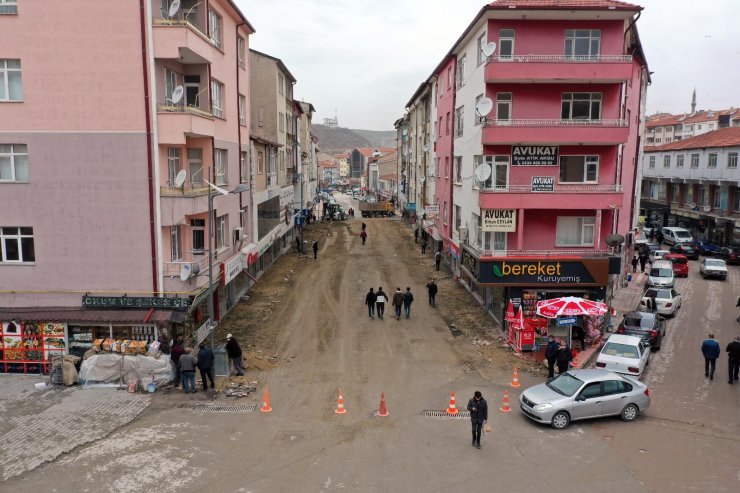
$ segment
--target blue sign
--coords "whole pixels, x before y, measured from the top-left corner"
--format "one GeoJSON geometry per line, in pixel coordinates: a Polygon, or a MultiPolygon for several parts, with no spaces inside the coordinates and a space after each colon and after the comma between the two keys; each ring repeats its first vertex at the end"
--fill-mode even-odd
{"type": "Polygon", "coordinates": [[[570,317],[568,318],[561,318],[557,319],[557,325],[559,326],[572,325],[577,323],[577,319],[574,317],[570,317]]]}

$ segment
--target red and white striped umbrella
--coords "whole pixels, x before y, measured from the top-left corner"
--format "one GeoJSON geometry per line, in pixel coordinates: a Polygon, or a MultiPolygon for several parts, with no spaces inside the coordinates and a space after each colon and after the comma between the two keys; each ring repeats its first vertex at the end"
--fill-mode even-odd
{"type": "Polygon", "coordinates": [[[604,315],[608,310],[608,306],[603,303],[576,297],[564,297],[547,300],[538,301],[536,310],[538,315],[548,318],[555,318],[561,316],[604,315]]]}

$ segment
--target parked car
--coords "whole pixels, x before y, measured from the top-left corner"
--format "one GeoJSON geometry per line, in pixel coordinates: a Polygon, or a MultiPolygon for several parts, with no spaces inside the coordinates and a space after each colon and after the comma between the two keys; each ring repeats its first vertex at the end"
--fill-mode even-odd
{"type": "Polygon", "coordinates": [[[703,278],[714,277],[724,280],[726,280],[728,272],[725,261],[721,259],[716,259],[712,258],[710,259],[704,258],[700,264],[699,271],[703,278]]]}
{"type": "Polygon", "coordinates": [[[693,243],[694,240],[689,231],[683,228],[675,227],[664,227],[661,231],[664,236],[664,242],[668,244],[672,245],[680,243],[693,243]]]}
{"type": "Polygon", "coordinates": [[[722,259],[729,265],[736,265],[740,264],[740,248],[736,247],[726,247],[718,249],[715,253],[715,257],[722,259]]]}
{"type": "Polygon", "coordinates": [[[665,324],[664,317],[656,313],[633,311],[625,314],[616,331],[617,334],[637,335],[650,344],[651,349],[656,351],[660,349],[665,332],[665,324]]]}
{"type": "Polygon", "coordinates": [[[636,378],[601,369],[568,370],[549,382],[533,386],[525,390],[520,395],[520,408],[527,417],[537,422],[549,424],[556,429],[564,429],[573,421],[597,417],[619,416],[625,421],[633,421],[640,413],[651,405],[648,387],[636,378]]]}
{"type": "Polygon", "coordinates": [[[707,242],[699,241],[695,245],[700,254],[706,256],[710,256],[715,254],[721,248],[718,246],[707,242]]]}
{"type": "Polygon", "coordinates": [[[657,243],[644,241],[646,242],[636,242],[636,248],[639,253],[644,253],[649,256],[654,252],[660,249],[662,247],[657,243]]]}
{"type": "Polygon", "coordinates": [[[642,312],[651,312],[648,309],[648,301],[654,293],[657,309],[656,313],[668,316],[674,316],[677,309],[681,307],[681,295],[671,288],[648,288],[642,296],[638,310],[642,312]]]}
{"type": "Polygon", "coordinates": [[[674,277],[688,277],[689,269],[688,259],[685,255],[677,253],[669,253],[663,257],[663,259],[671,262],[674,274],[674,277]]]}
{"type": "Polygon", "coordinates": [[[650,263],[653,263],[658,260],[662,260],[666,254],[670,253],[669,250],[655,250],[649,254],[649,259],[650,263]]]}
{"type": "Polygon", "coordinates": [[[672,263],[666,260],[657,260],[652,265],[648,277],[647,284],[648,286],[667,287],[673,287],[675,282],[674,277],[672,263]]]}
{"type": "Polygon", "coordinates": [[[616,334],[612,334],[606,341],[599,354],[596,361],[596,367],[606,369],[618,373],[636,376],[640,376],[647,364],[651,351],[650,345],[639,336],[616,334]]]}
{"type": "Polygon", "coordinates": [[[686,256],[688,259],[695,260],[699,260],[699,251],[694,244],[686,243],[679,243],[671,246],[670,251],[672,253],[679,253],[686,256]]]}

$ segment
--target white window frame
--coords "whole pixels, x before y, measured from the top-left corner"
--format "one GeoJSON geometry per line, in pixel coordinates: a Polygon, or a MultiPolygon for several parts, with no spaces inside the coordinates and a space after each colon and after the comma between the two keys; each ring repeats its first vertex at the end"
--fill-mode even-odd
{"type": "Polygon", "coordinates": [[[249,161],[248,156],[248,151],[240,151],[240,183],[247,183],[249,180],[249,169],[248,165],[249,161]]]}
{"type": "Polygon", "coordinates": [[[594,92],[584,92],[582,93],[570,92],[561,94],[561,120],[566,121],[595,121],[601,119],[603,103],[603,98],[602,93],[594,92]],[[588,117],[574,117],[574,109],[577,101],[579,103],[587,102],[588,106],[588,117]],[[594,105],[598,105],[596,111],[594,111],[594,105]],[[566,111],[567,104],[567,113],[566,111]]]}
{"type": "Polygon", "coordinates": [[[284,129],[285,124],[285,120],[284,115],[282,112],[279,112],[278,121],[278,128],[280,132],[285,132],[285,127],[284,129]]]}
{"type": "Polygon", "coordinates": [[[580,216],[558,216],[556,226],[556,247],[583,247],[594,246],[596,221],[594,216],[578,217],[580,216]],[[578,236],[574,242],[569,242],[561,241],[559,234],[562,227],[565,227],[565,223],[575,221],[576,225],[568,225],[576,231],[578,236]],[[590,241],[587,240],[590,235],[590,241]]]}
{"type": "Polygon", "coordinates": [[[214,149],[214,164],[215,184],[219,186],[228,185],[228,154],[226,149],[214,149]]]}
{"type": "Polygon", "coordinates": [[[29,174],[28,152],[26,144],[0,144],[0,161],[9,164],[10,176],[4,179],[0,173],[0,182],[19,182],[26,183],[30,181],[29,174]]]}
{"type": "Polygon", "coordinates": [[[17,14],[17,0],[0,0],[0,14],[17,14]]]}
{"type": "Polygon", "coordinates": [[[246,49],[245,51],[246,44],[246,40],[242,36],[238,36],[237,41],[237,56],[238,64],[242,69],[246,69],[246,49]]]}
{"type": "Polygon", "coordinates": [[[561,155],[559,164],[558,183],[563,184],[597,184],[599,180],[599,155],[561,155]],[[563,160],[569,158],[583,158],[583,181],[564,181],[561,179],[562,173],[563,160]],[[589,180],[588,178],[589,172],[593,173],[595,179],[589,180]]]}
{"type": "Polygon", "coordinates": [[[220,49],[222,45],[222,17],[215,10],[211,8],[208,12],[208,34],[209,38],[214,46],[220,49]]]}
{"type": "Polygon", "coordinates": [[[707,167],[710,168],[715,168],[717,167],[718,155],[717,153],[709,153],[708,156],[708,163],[707,167]]]}
{"type": "Polygon", "coordinates": [[[727,168],[734,169],[738,168],[738,153],[736,152],[729,152],[727,156],[727,168]]]}
{"type": "Polygon", "coordinates": [[[495,254],[505,254],[507,250],[507,232],[483,232],[482,237],[482,250],[489,251],[495,254]]]}
{"type": "Polygon", "coordinates": [[[600,54],[601,40],[601,30],[595,29],[570,29],[565,31],[564,44],[564,55],[566,59],[571,60],[585,61],[592,60],[597,60],[600,54]],[[587,40],[588,46],[588,54],[576,54],[577,45],[579,40],[587,40]]]}
{"type": "Polygon", "coordinates": [[[26,264],[35,262],[35,247],[32,227],[4,227],[0,226],[0,264],[4,263],[9,264],[26,264]],[[15,241],[18,254],[18,259],[8,260],[8,244],[15,241]],[[23,249],[24,244],[30,238],[32,252],[33,258],[28,259],[24,258],[23,249]],[[23,230],[31,230],[29,232],[23,230]]]}
{"type": "Polygon", "coordinates": [[[654,169],[655,167],[656,157],[652,155],[650,156],[649,157],[649,169],[654,169]]]}
{"type": "Polygon", "coordinates": [[[699,166],[700,154],[691,154],[691,162],[690,167],[693,168],[698,168],[699,166]]]}
{"type": "Polygon", "coordinates": [[[475,102],[474,109],[475,107],[474,120],[474,126],[480,125],[484,123],[486,120],[486,116],[488,115],[480,115],[477,110],[478,104],[480,101],[484,96],[484,94],[481,94],[476,97],[475,102]]]}
{"type": "Polygon", "coordinates": [[[238,97],[239,99],[238,103],[239,113],[239,124],[242,126],[246,126],[246,97],[240,93],[238,97]]]}
{"type": "Polygon", "coordinates": [[[683,154],[680,154],[675,157],[677,157],[676,162],[676,168],[683,168],[684,166],[684,160],[685,158],[683,154]]]}
{"type": "Polygon", "coordinates": [[[168,153],[167,159],[168,167],[168,187],[175,187],[175,179],[177,175],[181,168],[181,149],[178,147],[168,147],[167,151],[168,153]]]}
{"type": "Polygon", "coordinates": [[[18,102],[23,101],[23,87],[22,80],[21,63],[20,59],[0,59],[0,101],[11,102],[18,102]],[[17,94],[15,98],[11,98],[10,90],[11,86],[10,81],[12,76],[17,76],[20,87],[20,94],[17,94]],[[10,67],[12,61],[13,67],[10,67]]]}
{"type": "Polygon", "coordinates": [[[458,185],[462,185],[462,174],[463,156],[455,156],[453,162],[454,172],[453,170],[454,184],[458,185]]]}
{"type": "Polygon", "coordinates": [[[497,122],[508,122],[512,120],[513,102],[513,94],[509,92],[504,92],[500,93],[496,93],[496,102],[495,100],[496,107],[496,118],[497,122]],[[503,108],[507,108],[508,118],[501,118],[500,116],[503,108]]]}
{"type": "Polygon", "coordinates": [[[509,155],[483,155],[483,162],[491,167],[491,176],[484,182],[480,184],[480,188],[491,191],[502,192],[508,191],[510,167],[510,159],[509,155]]]}
{"type": "Polygon", "coordinates": [[[671,162],[671,156],[669,155],[664,155],[663,163],[663,167],[666,168],[670,168],[671,162]]]}
{"type": "Polygon", "coordinates": [[[457,205],[454,205],[454,210],[455,218],[454,216],[455,226],[455,230],[458,234],[459,236],[460,229],[462,222],[462,210],[461,206],[457,205]]]}
{"type": "Polygon", "coordinates": [[[188,172],[191,188],[196,188],[203,185],[203,157],[202,148],[187,148],[188,172]]]}
{"type": "Polygon", "coordinates": [[[456,89],[459,89],[463,87],[465,83],[465,73],[466,55],[462,55],[462,56],[458,58],[457,62],[456,77],[456,89]]]}
{"type": "Polygon", "coordinates": [[[477,66],[479,66],[486,62],[487,58],[483,51],[483,46],[487,43],[486,34],[484,31],[477,39],[477,66]]]}
{"type": "Polygon", "coordinates": [[[170,226],[170,247],[171,261],[174,262],[181,261],[183,257],[182,256],[182,252],[180,230],[180,226],[170,226]]]}
{"type": "Polygon", "coordinates": [[[498,57],[499,61],[512,61],[514,58],[515,42],[516,30],[508,28],[506,29],[501,29],[499,32],[499,44],[498,49],[499,53],[498,57]],[[508,50],[503,46],[509,46],[510,48],[508,50]],[[501,54],[505,51],[509,51],[509,53],[501,54]]]}
{"type": "Polygon", "coordinates": [[[206,244],[205,219],[197,218],[192,218],[191,221],[191,234],[193,253],[196,254],[204,254],[206,250],[206,244]],[[200,243],[200,248],[198,248],[198,243],[200,243]]]}
{"type": "Polygon", "coordinates": [[[211,114],[216,117],[223,118],[224,113],[223,112],[224,105],[223,102],[223,84],[215,79],[211,79],[211,114]]]}
{"type": "MultiPolygon", "coordinates": [[[[176,105],[173,100],[172,99],[174,92],[175,88],[179,85],[178,83],[180,78],[178,73],[168,68],[165,68],[164,78],[165,80],[165,104],[169,106],[174,106],[176,105]]],[[[184,103],[182,101],[177,104],[178,106],[184,103]]]]}
{"type": "Polygon", "coordinates": [[[464,106],[459,106],[455,111],[455,138],[463,137],[464,132],[464,106]]]}
{"type": "Polygon", "coordinates": [[[216,218],[215,230],[216,250],[218,251],[228,247],[227,240],[227,215],[223,215],[216,218]]]}

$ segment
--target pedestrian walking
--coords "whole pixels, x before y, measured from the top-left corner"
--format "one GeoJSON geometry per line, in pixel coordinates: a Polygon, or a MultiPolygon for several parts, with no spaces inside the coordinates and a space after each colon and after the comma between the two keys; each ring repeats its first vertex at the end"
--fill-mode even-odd
{"type": "MultiPolygon", "coordinates": [[[[702,342],[701,350],[705,360],[705,377],[709,377],[712,381],[715,370],[716,361],[720,354],[720,347],[718,342],[714,338],[714,334],[710,333],[707,338],[702,342]]],[[[731,381],[732,377],[730,377],[731,381]]]]}
{"type": "Polygon", "coordinates": [[[425,254],[427,245],[427,241],[426,237],[422,237],[421,242],[421,253],[424,254],[425,254]]]}
{"type": "Polygon", "coordinates": [[[728,344],[726,351],[728,354],[728,383],[732,384],[735,380],[737,382],[740,371],[740,336],[736,336],[734,341],[728,344]]]}
{"type": "Polygon", "coordinates": [[[366,294],[366,299],[365,304],[367,305],[369,318],[373,319],[374,315],[376,299],[376,294],[371,286],[367,295],[366,294]]]}
{"type": "Polygon", "coordinates": [[[366,230],[366,223],[362,222],[361,228],[363,232],[364,231],[366,230]]]}
{"type": "Polygon", "coordinates": [[[414,235],[415,243],[419,242],[418,241],[419,234],[419,230],[417,225],[414,225],[414,235]]]}
{"type": "Polygon", "coordinates": [[[228,356],[232,364],[237,376],[243,376],[244,373],[242,357],[242,351],[236,339],[229,333],[226,338],[227,342],[225,348],[228,356]]]}
{"type": "Polygon", "coordinates": [[[435,267],[438,272],[440,270],[440,266],[442,259],[442,255],[441,251],[437,251],[435,254],[435,267]]]}
{"type": "Polygon", "coordinates": [[[298,253],[302,253],[301,250],[301,244],[300,237],[296,237],[296,248],[298,253]]]}
{"type": "Polygon", "coordinates": [[[197,366],[198,366],[201,378],[203,390],[208,390],[208,382],[210,380],[211,388],[215,390],[214,371],[213,365],[214,359],[214,354],[211,348],[205,346],[205,345],[202,341],[199,345],[199,350],[197,358],[197,366]]]}
{"type": "Polygon", "coordinates": [[[363,229],[360,234],[360,236],[362,240],[362,244],[365,245],[367,237],[367,234],[365,230],[363,229]]]}
{"type": "Polygon", "coordinates": [[[395,292],[393,296],[392,303],[394,307],[397,320],[400,320],[401,315],[402,307],[404,303],[404,295],[401,291],[401,287],[397,287],[395,292]]]}
{"type": "Polygon", "coordinates": [[[559,349],[557,354],[556,361],[558,368],[559,374],[562,374],[568,370],[570,363],[573,358],[571,349],[566,346],[559,349]]]}
{"type": "Polygon", "coordinates": [[[314,259],[317,260],[318,246],[318,241],[314,241],[312,246],[314,255],[314,259]]]}
{"type": "Polygon", "coordinates": [[[641,272],[645,273],[645,268],[648,258],[648,257],[644,251],[642,253],[641,251],[639,258],[640,268],[641,272]]]}
{"type": "Polygon", "coordinates": [[[637,254],[635,254],[631,262],[632,268],[632,272],[635,273],[636,273],[637,269],[637,266],[639,262],[639,259],[637,254]]]}
{"type": "Polygon", "coordinates": [[[487,401],[482,396],[481,391],[475,391],[474,396],[467,404],[467,409],[470,413],[472,428],[472,445],[480,449],[481,447],[480,441],[483,425],[487,423],[488,415],[488,408],[487,401]]]}
{"type": "Polygon", "coordinates": [[[192,348],[186,347],[180,359],[180,365],[182,376],[183,387],[184,393],[196,393],[195,384],[195,360],[192,354],[192,348]]]}
{"type": "Polygon", "coordinates": [[[384,318],[384,309],[387,298],[386,294],[383,292],[382,287],[379,287],[376,296],[376,309],[379,320],[384,318]]]}
{"type": "Polygon", "coordinates": [[[662,245],[662,244],[664,240],[664,236],[662,232],[660,231],[659,230],[656,234],[656,239],[658,243],[658,244],[662,245]]]}
{"type": "Polygon", "coordinates": [[[408,319],[410,318],[410,313],[411,305],[414,300],[414,297],[411,291],[411,287],[407,287],[403,297],[403,303],[405,314],[405,318],[408,319]]]}
{"type": "Polygon", "coordinates": [[[429,303],[430,306],[435,307],[435,300],[438,289],[438,288],[434,280],[435,279],[431,279],[429,283],[427,283],[427,284],[429,303]]]}
{"type": "Polygon", "coordinates": [[[183,337],[182,335],[178,335],[173,343],[173,345],[170,354],[171,360],[174,366],[175,371],[175,375],[173,383],[175,388],[177,388],[180,386],[181,378],[181,370],[179,361],[183,353],[184,355],[183,337]]]}
{"type": "Polygon", "coordinates": [[[545,353],[545,357],[547,361],[548,365],[548,380],[554,379],[554,372],[555,366],[560,344],[556,341],[554,336],[550,335],[548,341],[545,353]]]}

